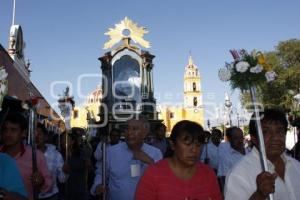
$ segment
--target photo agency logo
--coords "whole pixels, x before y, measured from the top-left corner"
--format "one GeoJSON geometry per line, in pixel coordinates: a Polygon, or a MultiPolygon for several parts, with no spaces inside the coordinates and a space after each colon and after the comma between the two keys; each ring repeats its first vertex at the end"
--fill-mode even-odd
{"type": "MultiPolygon", "coordinates": [[[[75,105],[78,107],[87,107],[87,104],[91,104],[88,100],[92,93],[92,91],[86,92],[88,84],[96,79],[101,81],[99,92],[101,92],[99,99],[95,100],[93,103],[98,105],[97,109],[92,112],[99,118],[88,122],[90,128],[100,128],[106,126],[110,115],[114,120],[125,121],[137,117],[142,111],[144,109],[156,111],[156,115],[160,115],[166,107],[187,108],[191,108],[184,104],[184,96],[183,92],[171,93],[173,92],[158,92],[154,94],[155,101],[151,102],[144,101],[150,97],[147,88],[142,88],[131,82],[122,80],[113,82],[112,80],[101,74],[83,74],[77,77],[76,85],[69,81],[53,81],[50,86],[50,93],[52,98],[57,100],[51,104],[52,108],[58,108],[59,114],[63,117],[64,121],[71,120],[74,115],[73,107],[67,103],[61,105],[57,102],[65,95],[72,97],[76,97],[77,102],[83,102],[85,103],[75,105]],[[58,91],[62,91],[67,87],[69,87],[68,94],[59,94],[58,91]]],[[[234,121],[240,120],[244,122],[249,120],[251,115],[254,111],[254,107],[252,103],[248,102],[227,108],[226,107],[223,102],[216,103],[216,92],[207,92],[202,94],[204,101],[200,103],[198,107],[204,110],[205,119],[215,123],[216,126],[225,123],[226,118],[230,114],[234,121]]],[[[50,117],[55,120],[59,120],[60,116],[56,115],[53,111],[50,117]]],[[[257,106],[260,112],[264,110],[262,104],[258,104],[257,106]]],[[[88,112],[89,109],[81,109],[80,112],[88,112]]],[[[87,118],[88,113],[84,115],[76,114],[87,118]]]]}

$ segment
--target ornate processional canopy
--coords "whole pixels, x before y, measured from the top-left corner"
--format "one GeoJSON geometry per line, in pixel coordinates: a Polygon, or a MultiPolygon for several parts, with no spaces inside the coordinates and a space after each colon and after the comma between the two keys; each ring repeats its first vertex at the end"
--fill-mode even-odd
{"type": "Polygon", "coordinates": [[[110,40],[104,44],[104,49],[108,49],[111,48],[120,41],[125,38],[129,38],[133,40],[136,43],[140,45],[145,48],[150,48],[150,43],[143,38],[144,34],[148,33],[148,30],[144,27],[140,27],[135,23],[127,17],[125,17],[120,23],[115,25],[115,28],[109,28],[109,31],[104,34],[110,36],[110,40]]]}

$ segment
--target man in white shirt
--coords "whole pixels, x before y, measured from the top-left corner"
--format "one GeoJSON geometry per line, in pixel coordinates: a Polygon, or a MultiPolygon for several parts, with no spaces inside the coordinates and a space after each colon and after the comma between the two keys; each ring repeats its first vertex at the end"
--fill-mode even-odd
{"type": "Polygon", "coordinates": [[[261,119],[261,123],[265,145],[268,165],[270,172],[262,171],[258,149],[258,137],[254,117],[253,115],[249,126],[249,130],[254,147],[251,152],[242,159],[229,173],[226,178],[225,192],[225,199],[228,200],[236,199],[243,200],[266,200],[269,194],[274,193],[274,200],[300,200],[300,192],[299,188],[300,182],[300,163],[294,159],[288,156],[284,153],[285,149],[285,139],[288,123],[285,115],[283,112],[273,109],[267,109],[260,113],[261,119]]]}
{"type": "Polygon", "coordinates": [[[166,137],[166,126],[163,124],[161,123],[156,126],[154,132],[155,130],[155,136],[156,136],[153,143],[151,144],[155,147],[161,150],[163,157],[166,153],[167,149],[169,145],[169,143],[166,137]]]}
{"type": "Polygon", "coordinates": [[[226,152],[223,152],[219,158],[218,172],[218,176],[220,179],[221,184],[222,188],[223,189],[225,182],[225,178],[228,172],[234,165],[240,161],[245,154],[245,151],[243,143],[244,138],[243,137],[243,131],[239,128],[234,126],[227,129],[226,130],[226,136],[228,140],[229,144],[225,151],[226,152]]]}
{"type": "Polygon", "coordinates": [[[210,138],[208,143],[206,144],[202,150],[201,154],[200,159],[204,164],[206,159],[208,159],[208,164],[213,168],[215,172],[217,172],[218,166],[218,147],[221,141],[222,136],[222,132],[218,129],[213,129],[211,134],[211,138],[210,138]]]}
{"type": "Polygon", "coordinates": [[[46,159],[47,165],[48,168],[52,175],[53,179],[53,184],[50,190],[46,192],[41,192],[39,195],[39,200],[45,199],[46,200],[55,200],[59,199],[58,195],[59,191],[57,183],[58,179],[60,183],[64,183],[67,179],[67,175],[65,174],[63,170],[64,162],[63,158],[60,152],[57,151],[55,146],[46,142],[47,140],[48,132],[44,125],[40,123],[37,124],[36,135],[36,140],[37,148],[41,151],[42,151],[46,159]]]}
{"type": "MultiPolygon", "coordinates": [[[[107,149],[112,146],[118,144],[120,142],[121,134],[120,130],[115,128],[111,130],[109,134],[109,139],[110,139],[109,143],[106,144],[106,149],[107,149]]],[[[96,160],[96,168],[97,170],[101,170],[102,160],[102,153],[103,143],[100,141],[98,144],[96,149],[94,153],[94,157],[96,160]]]]}

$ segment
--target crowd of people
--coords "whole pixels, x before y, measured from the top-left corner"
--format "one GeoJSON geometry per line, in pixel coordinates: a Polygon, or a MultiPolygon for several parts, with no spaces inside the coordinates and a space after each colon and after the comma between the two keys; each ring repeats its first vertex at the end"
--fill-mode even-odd
{"type": "Polygon", "coordinates": [[[245,140],[245,134],[240,127],[228,127],[224,134],[220,129],[204,130],[202,126],[192,121],[182,120],[173,127],[169,138],[166,138],[166,128],[164,124],[157,124],[149,138],[150,125],[147,119],[142,116],[128,120],[126,130],[111,129],[107,139],[94,138],[90,141],[86,138],[82,129],[74,127],[70,132],[60,134],[58,138],[51,135],[43,124],[38,123],[35,131],[36,147],[36,154],[32,154],[32,148],[24,140],[28,131],[28,122],[22,113],[14,112],[8,113],[3,120],[1,127],[0,160],[0,200],[92,200],[96,199],[123,200],[213,200],[225,199],[230,200],[267,199],[269,194],[273,194],[275,200],[300,200],[300,192],[297,188],[300,182],[299,141],[294,148],[294,158],[287,153],[285,146],[285,139],[288,128],[288,122],[284,113],[275,109],[265,109],[260,115],[269,171],[263,171],[261,166],[256,125],[253,115],[249,125],[249,133],[252,140],[245,140]]]}

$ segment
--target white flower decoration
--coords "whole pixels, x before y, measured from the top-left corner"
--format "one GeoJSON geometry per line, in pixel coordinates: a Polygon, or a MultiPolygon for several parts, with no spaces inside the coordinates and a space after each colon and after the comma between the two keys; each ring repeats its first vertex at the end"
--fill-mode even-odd
{"type": "Polygon", "coordinates": [[[6,91],[6,85],[4,83],[0,82],[0,94],[4,94],[6,91]]]}
{"type": "Polygon", "coordinates": [[[251,73],[257,73],[255,74],[262,72],[263,70],[262,66],[260,65],[256,65],[255,67],[251,67],[250,70],[251,73]]]}
{"type": "Polygon", "coordinates": [[[225,67],[230,70],[233,70],[234,68],[234,63],[229,63],[225,62],[225,67]]]}
{"type": "Polygon", "coordinates": [[[0,80],[5,80],[6,79],[8,74],[7,74],[5,69],[2,67],[0,69],[0,80]]]}
{"type": "Polygon", "coordinates": [[[267,82],[269,82],[274,81],[277,76],[277,74],[273,71],[269,71],[265,73],[265,78],[266,76],[267,82]]]}
{"type": "Polygon", "coordinates": [[[239,72],[243,73],[247,71],[247,70],[250,66],[251,65],[247,62],[245,61],[241,61],[237,63],[236,66],[236,70],[239,72]]]}
{"type": "Polygon", "coordinates": [[[225,82],[230,80],[231,76],[231,74],[230,70],[229,70],[225,68],[221,68],[219,71],[218,75],[220,80],[225,82]]]}

